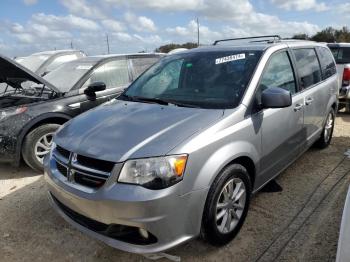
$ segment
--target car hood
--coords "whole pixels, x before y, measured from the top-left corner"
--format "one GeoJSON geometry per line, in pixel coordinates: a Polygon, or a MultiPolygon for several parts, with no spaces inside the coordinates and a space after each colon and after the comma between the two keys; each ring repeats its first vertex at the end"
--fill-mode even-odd
{"type": "Polygon", "coordinates": [[[38,84],[43,84],[49,88],[57,93],[60,93],[60,91],[50,83],[38,75],[21,65],[15,61],[7,57],[0,55],[0,83],[9,83],[9,84],[14,82],[18,84],[20,84],[28,80],[34,82],[38,84]]]}
{"type": "Polygon", "coordinates": [[[171,150],[187,138],[199,131],[208,127],[220,119],[223,115],[223,110],[213,110],[170,106],[114,100],[114,101],[101,106],[81,115],[70,121],[56,134],[55,141],[58,145],[70,151],[89,157],[115,162],[121,162],[127,159],[165,155],[171,150]]]}

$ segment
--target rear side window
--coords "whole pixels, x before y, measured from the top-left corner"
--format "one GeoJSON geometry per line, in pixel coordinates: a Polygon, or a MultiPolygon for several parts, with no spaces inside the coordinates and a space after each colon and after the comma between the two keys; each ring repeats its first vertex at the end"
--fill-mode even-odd
{"type": "Polygon", "coordinates": [[[303,49],[297,49],[293,50],[296,60],[296,64],[298,72],[300,79],[301,89],[305,89],[315,84],[319,83],[322,79],[321,75],[321,71],[318,59],[316,55],[315,49],[307,48],[303,49]]]}
{"type": "Polygon", "coordinates": [[[147,58],[133,58],[131,59],[134,71],[134,78],[136,79],[138,77],[145,71],[159,60],[159,58],[155,57],[149,57],[147,58]]]}
{"type": "Polygon", "coordinates": [[[326,48],[322,47],[318,47],[317,49],[321,65],[322,70],[323,78],[326,79],[336,74],[336,66],[331,52],[326,48]]]}
{"type": "Polygon", "coordinates": [[[261,91],[267,88],[276,87],[284,89],[291,92],[291,94],[296,94],[296,84],[293,70],[291,64],[289,56],[287,52],[279,52],[281,53],[274,54],[269,61],[264,72],[259,86],[261,91]]]}
{"type": "Polygon", "coordinates": [[[108,62],[102,65],[95,69],[95,70],[90,77],[86,82],[83,87],[87,87],[90,84],[96,82],[104,82],[106,85],[106,89],[110,88],[121,87],[126,85],[130,82],[128,69],[127,60],[122,59],[124,60],[117,60],[108,62]]]}
{"type": "Polygon", "coordinates": [[[335,59],[337,64],[341,64],[350,63],[350,47],[330,47],[331,50],[335,59]]]}

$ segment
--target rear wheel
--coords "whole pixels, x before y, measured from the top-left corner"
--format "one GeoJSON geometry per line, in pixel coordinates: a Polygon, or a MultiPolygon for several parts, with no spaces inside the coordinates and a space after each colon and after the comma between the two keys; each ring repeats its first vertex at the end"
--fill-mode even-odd
{"type": "Polygon", "coordinates": [[[316,140],[316,146],[322,149],[328,147],[331,141],[333,133],[335,120],[335,114],[334,109],[331,109],[328,114],[326,119],[325,123],[321,136],[317,142],[316,140]]]}
{"type": "Polygon", "coordinates": [[[22,155],[24,160],[27,164],[29,166],[33,169],[37,171],[43,171],[43,159],[50,151],[54,134],[61,125],[55,124],[46,124],[36,128],[29,133],[26,137],[23,144],[22,151],[22,155]]]}
{"type": "Polygon", "coordinates": [[[249,175],[246,169],[242,165],[234,164],[225,169],[215,180],[209,191],[203,214],[202,223],[202,235],[205,240],[211,244],[217,246],[225,245],[229,242],[236,236],[243,224],[248,210],[250,200],[251,188],[249,175]]]}

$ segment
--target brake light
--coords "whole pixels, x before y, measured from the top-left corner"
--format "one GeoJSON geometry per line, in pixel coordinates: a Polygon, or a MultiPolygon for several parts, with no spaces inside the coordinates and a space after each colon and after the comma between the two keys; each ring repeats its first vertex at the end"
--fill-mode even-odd
{"type": "Polygon", "coordinates": [[[343,75],[343,86],[346,86],[350,85],[350,68],[344,68],[343,75]]]}

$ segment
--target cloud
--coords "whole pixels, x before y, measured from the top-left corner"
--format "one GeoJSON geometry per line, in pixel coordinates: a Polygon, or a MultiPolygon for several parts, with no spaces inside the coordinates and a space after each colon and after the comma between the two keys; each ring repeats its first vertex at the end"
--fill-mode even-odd
{"type": "Polygon", "coordinates": [[[106,19],[101,21],[102,25],[109,31],[120,32],[125,30],[124,25],[120,22],[113,19],[106,19]]]}
{"type": "Polygon", "coordinates": [[[336,6],[334,10],[339,14],[340,14],[346,17],[350,17],[349,11],[348,11],[350,8],[350,3],[343,3],[345,4],[340,4],[336,6]]]}
{"type": "Polygon", "coordinates": [[[23,0],[23,2],[27,5],[33,5],[37,4],[38,0],[23,0]]]}
{"type": "Polygon", "coordinates": [[[154,23],[151,19],[144,16],[139,16],[139,17],[134,14],[130,12],[126,12],[128,13],[125,13],[124,17],[129,26],[134,30],[138,32],[144,32],[142,31],[149,32],[153,32],[157,31],[157,29],[154,23]]]}
{"type": "MultiPolygon", "coordinates": [[[[177,37],[176,42],[196,42],[197,40],[197,24],[195,20],[191,20],[187,25],[186,27],[176,26],[178,27],[171,28],[167,28],[166,31],[169,35],[170,36],[175,36],[177,37]]],[[[222,33],[220,32],[211,30],[209,27],[202,25],[199,26],[200,35],[200,39],[202,44],[204,43],[206,44],[211,43],[215,40],[223,37],[222,33]]]]}
{"type": "Polygon", "coordinates": [[[113,6],[121,6],[126,7],[129,9],[144,9],[144,8],[161,11],[186,11],[195,10],[198,6],[202,0],[185,0],[187,1],[181,0],[105,0],[103,1],[113,6]]]}
{"type": "Polygon", "coordinates": [[[325,11],[329,9],[329,7],[323,2],[317,2],[317,0],[269,0],[274,4],[275,4],[280,8],[287,10],[295,10],[299,11],[310,10],[314,10],[318,12],[325,11]]]}
{"type": "Polygon", "coordinates": [[[133,37],[142,42],[142,43],[156,45],[161,44],[163,42],[162,39],[159,35],[152,35],[145,37],[138,35],[139,34],[134,34],[133,37]]]}
{"type": "Polygon", "coordinates": [[[88,2],[85,0],[60,0],[62,4],[66,7],[71,14],[73,14],[90,18],[105,19],[108,17],[105,14],[105,9],[104,11],[101,7],[101,2],[94,3],[90,2],[88,2]]]}
{"type": "Polygon", "coordinates": [[[43,13],[39,13],[32,16],[32,20],[40,24],[43,24],[50,27],[50,28],[57,29],[72,30],[76,29],[78,30],[95,31],[100,29],[99,25],[94,21],[89,19],[80,17],[70,14],[66,16],[47,15],[43,13]]]}

